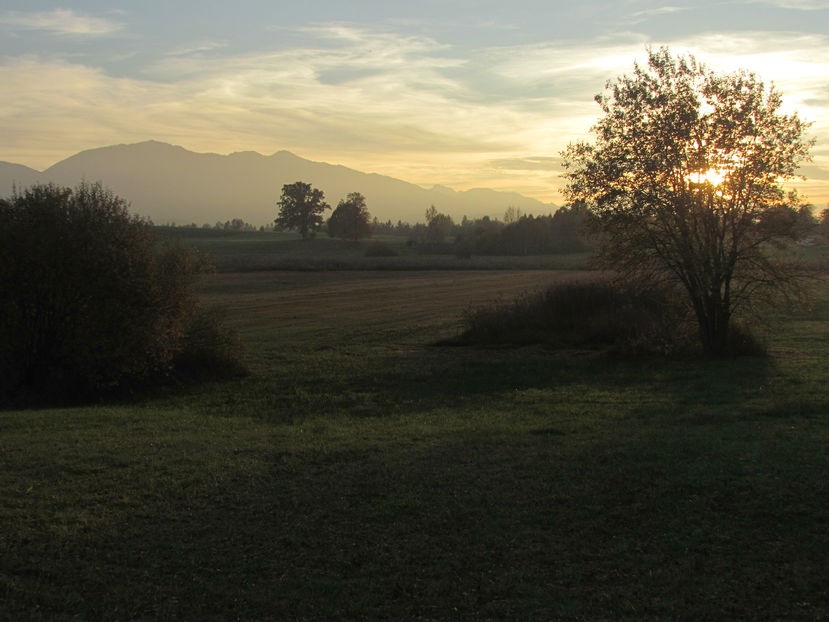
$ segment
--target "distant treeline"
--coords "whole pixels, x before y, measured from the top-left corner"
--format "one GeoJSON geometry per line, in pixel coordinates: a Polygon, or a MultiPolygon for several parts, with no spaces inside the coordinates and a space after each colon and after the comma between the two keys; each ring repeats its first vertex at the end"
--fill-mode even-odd
{"type": "Polygon", "coordinates": [[[197,229],[242,232],[247,232],[264,231],[270,229],[263,226],[255,226],[239,218],[235,218],[224,222],[219,221],[214,224],[206,223],[200,225],[194,222],[186,224],[178,224],[174,222],[168,222],[158,226],[169,228],[176,228],[197,229]]]}
{"type": "MultiPolygon", "coordinates": [[[[562,207],[551,215],[536,216],[522,214],[518,209],[511,207],[507,209],[502,220],[486,216],[476,219],[470,219],[465,216],[456,224],[450,216],[440,213],[433,205],[425,212],[426,222],[412,224],[399,220],[395,224],[390,220],[382,222],[375,217],[361,237],[371,237],[375,235],[393,235],[407,238],[407,245],[424,254],[455,254],[460,256],[483,255],[533,255],[566,253],[590,250],[584,233],[587,210],[579,205],[562,207]]],[[[201,225],[194,223],[182,225],[167,222],[163,227],[198,229],[218,231],[243,232],[266,231],[272,228],[263,226],[257,227],[240,219],[236,218],[228,221],[201,225]]],[[[330,219],[326,224],[330,237],[342,237],[333,232],[330,219]]]]}
{"type": "Polygon", "coordinates": [[[383,223],[373,220],[373,233],[405,235],[409,246],[417,247],[422,253],[441,254],[455,254],[460,256],[483,255],[532,255],[565,253],[585,251],[590,249],[585,230],[587,211],[582,205],[564,206],[551,215],[534,216],[522,214],[518,209],[510,207],[506,210],[503,221],[485,216],[475,220],[464,217],[460,223],[454,223],[450,216],[439,213],[433,205],[426,213],[426,222],[413,225],[399,221],[395,226],[390,221],[383,223]]]}
{"type": "MultiPolygon", "coordinates": [[[[455,254],[459,256],[486,255],[511,255],[515,256],[569,253],[591,250],[591,246],[586,231],[587,209],[579,203],[557,209],[553,214],[537,216],[522,214],[518,209],[511,207],[506,210],[503,219],[484,217],[472,220],[465,216],[456,224],[450,216],[441,213],[433,206],[426,211],[426,222],[412,224],[399,220],[395,223],[390,220],[384,222],[374,217],[364,237],[379,235],[393,235],[407,238],[407,245],[424,254],[455,254]]],[[[802,207],[791,225],[796,231],[797,237],[807,243],[811,234],[829,240],[829,209],[824,209],[816,217],[810,207],[802,207]]],[[[163,227],[239,232],[271,231],[271,226],[256,226],[238,218],[223,222],[179,225],[166,222],[163,227]]],[[[794,218],[791,214],[786,213],[779,217],[794,218]]],[[[766,219],[773,219],[777,214],[771,213],[766,219]]],[[[333,231],[327,231],[331,237],[337,237],[333,231]]]]}

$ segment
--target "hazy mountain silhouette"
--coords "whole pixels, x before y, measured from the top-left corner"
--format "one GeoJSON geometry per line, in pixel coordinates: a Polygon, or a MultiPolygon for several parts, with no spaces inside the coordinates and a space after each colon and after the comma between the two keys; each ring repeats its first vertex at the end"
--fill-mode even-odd
{"type": "Polygon", "coordinates": [[[179,224],[194,222],[198,224],[241,218],[256,225],[272,223],[283,184],[304,181],[323,190],[327,201],[333,206],[350,192],[360,192],[365,196],[371,214],[383,220],[422,221],[425,210],[433,204],[441,211],[455,217],[501,216],[510,204],[527,213],[543,214],[555,210],[555,206],[513,193],[479,189],[460,192],[441,186],[428,189],[387,176],[363,173],[346,167],[307,160],[283,150],[267,157],[253,151],[224,155],[191,152],[181,147],[155,141],[134,144],[110,146],[81,152],[58,163],[41,172],[20,165],[0,162],[0,196],[9,196],[14,182],[20,187],[39,181],[75,186],[80,180],[99,181],[132,203],[132,211],[152,218],[157,224],[173,221],[179,224]]]}
{"type": "Polygon", "coordinates": [[[5,197],[11,194],[14,186],[21,188],[28,186],[34,183],[40,178],[41,174],[39,171],[22,165],[5,162],[0,162],[0,196],[5,197]]]}

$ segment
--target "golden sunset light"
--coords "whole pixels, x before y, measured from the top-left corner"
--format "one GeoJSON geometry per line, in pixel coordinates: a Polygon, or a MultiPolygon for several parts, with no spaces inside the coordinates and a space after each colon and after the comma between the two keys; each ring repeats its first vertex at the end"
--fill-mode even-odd
{"type": "Polygon", "coordinates": [[[726,178],[726,174],[721,170],[713,168],[703,172],[692,173],[686,178],[690,181],[698,184],[707,182],[714,186],[719,186],[726,178]]]}

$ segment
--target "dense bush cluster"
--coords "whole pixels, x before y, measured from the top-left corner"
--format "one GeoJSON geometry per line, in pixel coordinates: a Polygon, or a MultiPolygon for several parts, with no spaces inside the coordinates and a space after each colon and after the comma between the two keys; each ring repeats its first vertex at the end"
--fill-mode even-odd
{"type": "Polygon", "coordinates": [[[513,221],[502,225],[496,221],[480,221],[475,224],[460,238],[460,242],[471,254],[486,255],[503,255],[520,256],[580,252],[590,249],[585,237],[586,210],[580,205],[561,208],[551,215],[535,216],[519,216],[513,221]]]}
{"type": "MultiPolygon", "coordinates": [[[[626,281],[597,278],[557,283],[542,291],[526,294],[518,298],[468,310],[463,317],[463,332],[453,343],[476,344],[528,344],[539,343],[557,347],[610,348],[619,353],[672,355],[691,353],[699,349],[696,322],[681,293],[671,286],[637,283],[626,281]]],[[[744,326],[737,325],[730,345],[732,354],[762,354],[764,348],[744,326]]]]}
{"type": "Polygon", "coordinates": [[[128,212],[126,202],[98,184],[83,184],[74,189],[48,185],[33,186],[0,203],[0,335],[0,398],[23,394],[40,398],[68,397],[89,398],[116,391],[131,390],[149,381],[174,375],[176,360],[203,358],[204,349],[211,351],[211,368],[222,358],[226,367],[238,369],[237,351],[230,344],[232,337],[217,337],[224,330],[198,308],[191,287],[208,265],[195,251],[158,243],[149,225],[128,212]]]}

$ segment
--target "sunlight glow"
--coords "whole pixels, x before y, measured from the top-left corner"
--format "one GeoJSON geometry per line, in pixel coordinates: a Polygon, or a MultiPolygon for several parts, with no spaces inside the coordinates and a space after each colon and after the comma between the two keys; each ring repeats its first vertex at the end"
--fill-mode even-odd
{"type": "Polygon", "coordinates": [[[713,168],[706,171],[699,171],[691,173],[685,177],[690,182],[698,184],[709,183],[713,186],[718,186],[725,180],[726,174],[725,172],[715,168],[713,168]]]}

